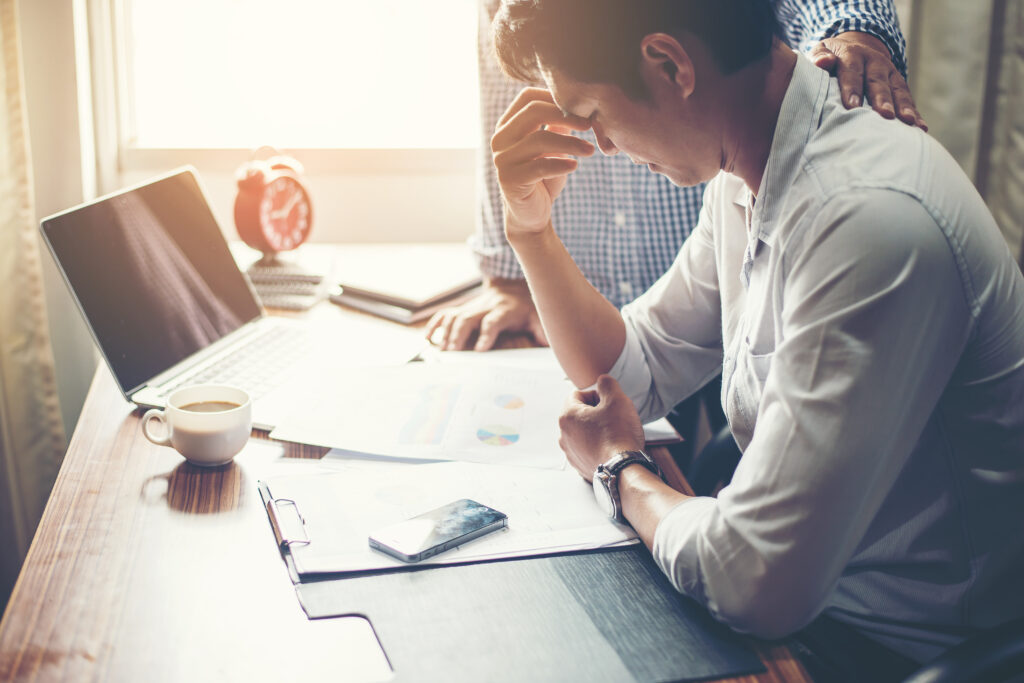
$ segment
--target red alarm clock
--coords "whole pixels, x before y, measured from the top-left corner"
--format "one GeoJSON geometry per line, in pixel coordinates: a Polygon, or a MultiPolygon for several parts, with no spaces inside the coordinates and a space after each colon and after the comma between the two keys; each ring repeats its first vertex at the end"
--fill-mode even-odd
{"type": "Polygon", "coordinates": [[[301,180],[302,166],[292,158],[278,155],[266,160],[254,160],[243,165],[238,172],[238,190],[234,210],[235,222],[239,235],[245,243],[269,256],[298,247],[309,237],[312,224],[312,207],[309,194],[301,180]]]}

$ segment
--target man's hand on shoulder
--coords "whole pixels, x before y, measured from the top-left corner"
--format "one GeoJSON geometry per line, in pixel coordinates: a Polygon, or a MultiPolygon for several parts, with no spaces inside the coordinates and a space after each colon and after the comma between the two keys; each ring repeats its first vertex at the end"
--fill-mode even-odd
{"type": "Polygon", "coordinates": [[[881,40],[874,36],[863,32],[849,31],[827,39],[818,44],[811,52],[811,57],[816,65],[836,75],[839,81],[844,105],[849,109],[860,106],[866,94],[868,101],[879,114],[886,118],[898,117],[906,123],[927,130],[927,125],[918,111],[906,81],[894,65],[887,47],[881,40]]]}
{"type": "Polygon", "coordinates": [[[431,319],[426,328],[426,336],[442,350],[463,350],[467,348],[474,333],[479,332],[473,349],[477,351],[491,350],[502,332],[528,331],[539,345],[548,345],[545,334],[525,280],[492,278],[486,280],[481,292],[472,298],[458,305],[438,311],[431,319]]]}

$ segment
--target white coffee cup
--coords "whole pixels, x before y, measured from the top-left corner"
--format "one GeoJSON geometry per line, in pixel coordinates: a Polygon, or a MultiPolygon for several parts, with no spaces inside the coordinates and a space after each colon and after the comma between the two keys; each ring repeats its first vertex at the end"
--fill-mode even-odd
{"type": "Polygon", "coordinates": [[[169,396],[165,410],[151,409],[142,418],[143,433],[154,444],[173,447],[192,464],[209,467],[227,464],[247,443],[252,431],[252,407],[249,395],[239,388],[223,385],[195,385],[178,389],[169,396]],[[163,435],[153,434],[151,424],[155,421],[163,423],[163,435]]]}

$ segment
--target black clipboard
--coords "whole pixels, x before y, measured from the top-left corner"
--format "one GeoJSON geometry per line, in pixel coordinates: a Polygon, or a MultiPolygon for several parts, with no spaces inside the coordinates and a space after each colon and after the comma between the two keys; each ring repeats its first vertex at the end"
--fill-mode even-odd
{"type": "Polygon", "coordinates": [[[713,620],[702,607],[677,593],[642,546],[442,566],[406,566],[393,570],[345,574],[341,577],[299,571],[294,554],[316,542],[309,537],[299,503],[287,498],[273,498],[266,482],[259,482],[259,489],[274,537],[307,617],[314,619],[359,615],[370,621],[393,668],[396,681],[564,681],[686,681],[737,676],[765,671],[762,663],[746,641],[713,620]]]}

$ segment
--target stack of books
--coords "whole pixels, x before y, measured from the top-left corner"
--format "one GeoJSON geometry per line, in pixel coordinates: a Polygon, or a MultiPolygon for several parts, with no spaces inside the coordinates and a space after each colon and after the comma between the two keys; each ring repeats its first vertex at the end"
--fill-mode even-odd
{"type": "Polygon", "coordinates": [[[425,320],[444,307],[456,304],[476,293],[481,285],[481,276],[468,246],[463,243],[428,243],[424,244],[359,244],[338,246],[335,263],[339,287],[330,293],[330,299],[335,303],[405,324],[409,324],[425,320]],[[389,264],[383,268],[378,265],[382,263],[389,264]]]}

